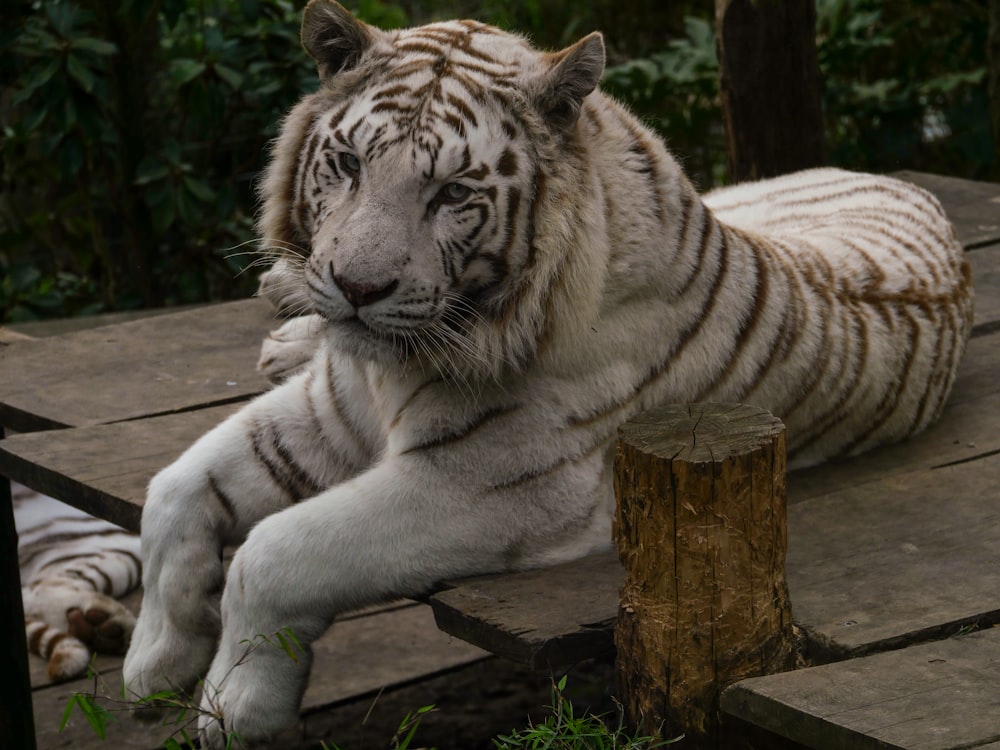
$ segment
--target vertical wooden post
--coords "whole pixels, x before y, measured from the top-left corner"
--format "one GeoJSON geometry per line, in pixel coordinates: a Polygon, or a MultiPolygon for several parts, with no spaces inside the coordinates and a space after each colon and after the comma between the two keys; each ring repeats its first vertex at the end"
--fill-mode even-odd
{"type": "MultiPolygon", "coordinates": [[[[34,750],[36,744],[30,682],[17,547],[17,538],[9,480],[0,475],[0,563],[3,567],[0,582],[0,633],[0,696],[0,748],[16,748],[20,750],[34,750]]],[[[0,440],[4,433],[0,426],[0,440]]]]}
{"type": "Polygon", "coordinates": [[[619,692],[629,718],[645,732],[673,736],[685,732],[684,748],[717,748],[720,690],[739,679],[789,669],[794,658],[791,613],[784,571],[786,549],[785,432],[781,422],[762,409],[732,403],[662,407],[643,414],[621,428],[615,471],[615,486],[618,502],[614,526],[615,543],[626,572],[615,633],[619,692]]]}
{"type": "Polygon", "coordinates": [[[723,118],[727,136],[730,178],[735,182],[769,177],[823,164],[825,159],[819,73],[815,40],[816,0],[716,0],[716,33],[723,118]]]}

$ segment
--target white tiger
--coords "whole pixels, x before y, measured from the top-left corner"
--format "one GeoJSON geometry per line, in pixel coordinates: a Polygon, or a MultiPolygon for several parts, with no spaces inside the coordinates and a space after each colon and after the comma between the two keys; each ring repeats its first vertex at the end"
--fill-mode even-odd
{"type": "MultiPolygon", "coordinates": [[[[247,653],[246,640],[288,627],[306,647],[343,611],[390,597],[421,594],[441,579],[558,563],[608,547],[614,500],[610,472],[617,426],[656,402],[741,401],[766,406],[786,421],[794,463],[810,463],[909,436],[936,418],[948,393],[971,325],[972,293],[963,254],[936,200],[915,187],[890,179],[823,169],[699,197],[661,142],[624,109],[596,90],[605,58],[599,33],[555,54],[536,51],[520,37],[468,20],[386,33],[366,25],[329,0],[312,0],[304,12],[303,44],[318,63],[322,84],[286,117],[263,186],[262,243],[288,252],[270,282],[274,295],[312,310],[271,354],[317,333],[322,343],[308,366],[203,437],[150,485],[142,522],[145,597],[125,666],[126,687],[136,697],[204,678],[202,742],[217,748],[230,730],[253,742],[295,721],[310,662],[267,647],[247,653]],[[224,583],[219,550],[242,542],[224,583]]],[[[291,369],[301,351],[275,369],[291,369]]]]}
{"type": "Polygon", "coordinates": [[[141,572],[139,536],[17,484],[11,485],[18,542],[18,554],[22,584],[21,590],[29,650],[47,660],[47,671],[50,679],[61,682],[86,672],[93,651],[116,654],[124,653],[135,624],[134,614],[116,599],[124,596],[139,585],[141,572]]]}

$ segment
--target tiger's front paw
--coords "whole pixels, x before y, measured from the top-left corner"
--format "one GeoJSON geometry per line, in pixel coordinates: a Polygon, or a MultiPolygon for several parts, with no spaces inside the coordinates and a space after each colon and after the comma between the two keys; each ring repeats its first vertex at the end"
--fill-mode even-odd
{"type": "Polygon", "coordinates": [[[262,343],[260,356],[257,367],[271,382],[277,383],[286,379],[300,370],[312,359],[320,345],[325,325],[318,315],[307,315],[292,318],[270,333],[262,343]]]}
{"type": "Polygon", "coordinates": [[[202,686],[202,699],[199,729],[202,747],[217,750],[227,747],[227,740],[234,735],[251,747],[273,740],[280,731],[294,725],[298,720],[298,709],[308,676],[310,651],[298,652],[294,659],[271,639],[262,638],[226,645],[227,639],[223,636],[223,643],[202,686]]]}
{"type": "MultiPolygon", "coordinates": [[[[144,604],[125,659],[123,673],[126,695],[129,700],[141,702],[149,696],[163,692],[191,693],[200,677],[204,674],[211,662],[216,640],[214,634],[180,629],[166,617],[156,617],[150,612],[146,612],[144,604]]],[[[146,710],[136,714],[141,718],[157,719],[159,712],[146,710]]]]}

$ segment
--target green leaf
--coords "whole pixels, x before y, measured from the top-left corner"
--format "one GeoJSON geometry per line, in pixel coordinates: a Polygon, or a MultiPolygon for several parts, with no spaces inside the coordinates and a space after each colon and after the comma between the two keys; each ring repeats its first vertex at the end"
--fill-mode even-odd
{"type": "Polygon", "coordinates": [[[110,713],[94,701],[90,696],[79,693],[75,693],[71,698],[67,711],[64,715],[64,726],[70,709],[75,705],[82,713],[99,739],[105,740],[107,724],[110,713]]]}
{"type": "Polygon", "coordinates": [[[92,92],[95,82],[95,78],[88,66],[75,55],[69,54],[66,59],[67,65],[67,69],[70,75],[77,80],[88,93],[92,92]]]}
{"type": "Polygon", "coordinates": [[[165,200],[149,206],[154,230],[158,234],[163,234],[173,224],[175,217],[174,205],[172,200],[165,200]]]}
{"type": "Polygon", "coordinates": [[[223,80],[234,90],[239,90],[243,83],[243,76],[232,68],[219,64],[214,67],[215,73],[223,80]]]}
{"type": "Polygon", "coordinates": [[[182,86],[190,82],[202,74],[206,69],[206,65],[202,62],[195,60],[182,58],[171,60],[169,68],[169,74],[171,82],[178,87],[182,86]]]}
{"type": "Polygon", "coordinates": [[[55,74],[61,70],[62,62],[61,58],[56,58],[48,63],[45,67],[35,66],[32,70],[32,72],[23,83],[23,87],[20,91],[16,93],[12,99],[13,104],[18,105],[28,100],[34,93],[39,88],[49,82],[55,74]]]}
{"type": "Polygon", "coordinates": [[[145,185],[162,180],[170,174],[170,170],[169,166],[155,156],[146,156],[139,164],[136,171],[136,177],[134,184],[138,186],[145,185]]]}
{"type": "Polygon", "coordinates": [[[115,54],[118,50],[117,46],[113,43],[104,40],[91,37],[79,37],[70,42],[70,48],[84,50],[103,56],[109,56],[115,54]]]}

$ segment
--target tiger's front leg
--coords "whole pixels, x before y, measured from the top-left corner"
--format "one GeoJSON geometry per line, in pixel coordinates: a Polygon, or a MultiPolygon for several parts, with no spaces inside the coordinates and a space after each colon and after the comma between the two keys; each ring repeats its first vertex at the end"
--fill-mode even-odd
{"type": "Polygon", "coordinates": [[[219,606],[223,585],[222,547],[240,543],[256,522],[301,500],[313,496],[363,469],[378,448],[379,430],[368,409],[367,387],[361,374],[323,351],[305,372],[264,395],[197,441],[180,459],[157,475],[151,483],[142,517],[142,539],[144,599],[123,670],[127,693],[132,700],[165,690],[191,690],[210,665],[221,625],[219,606]]]}
{"type": "MultiPolygon", "coordinates": [[[[426,593],[435,582],[509,567],[513,550],[546,555],[540,562],[559,562],[607,544],[610,534],[604,506],[587,494],[605,492],[575,481],[570,471],[551,478],[567,488],[549,508],[531,507],[504,489],[485,495],[468,476],[448,477],[406,456],[395,456],[323,494],[267,518],[255,527],[233,560],[222,599],[223,632],[215,660],[204,683],[201,721],[202,747],[224,748],[226,735],[233,732],[253,747],[296,721],[311,662],[310,646],[340,613],[388,598],[426,593]],[[567,506],[569,497],[601,509],[586,513],[565,537],[567,521],[577,509],[567,506]],[[281,638],[295,652],[295,659],[280,645],[281,638]]],[[[597,455],[592,473],[598,473],[601,458],[597,455]]]]}

